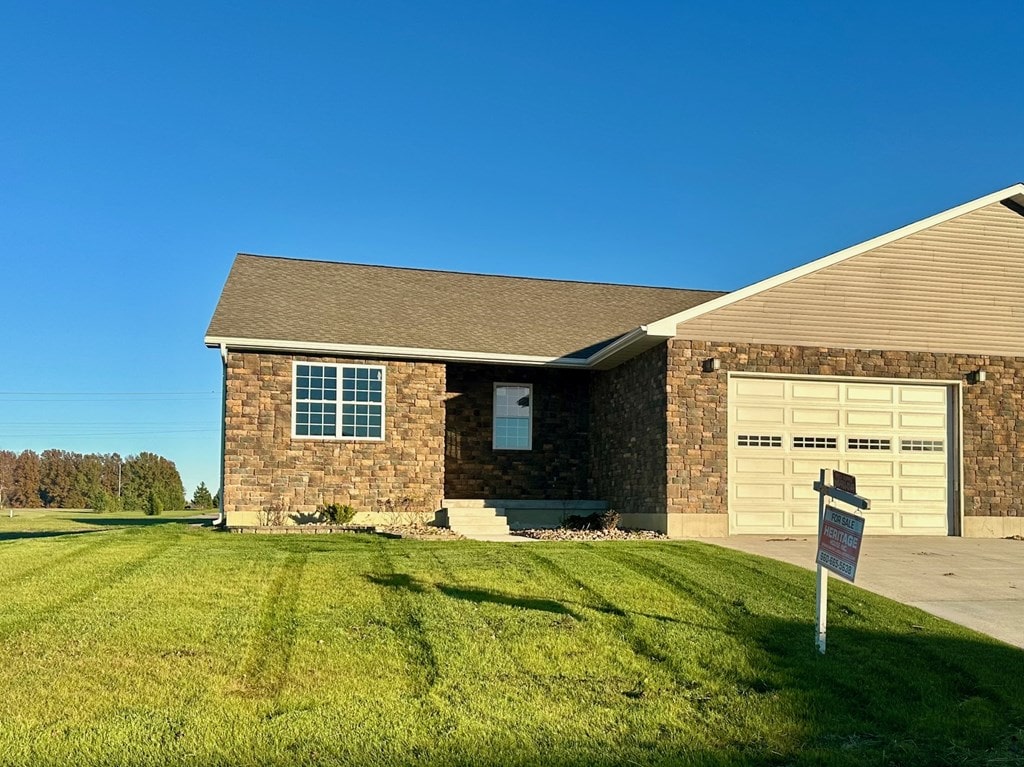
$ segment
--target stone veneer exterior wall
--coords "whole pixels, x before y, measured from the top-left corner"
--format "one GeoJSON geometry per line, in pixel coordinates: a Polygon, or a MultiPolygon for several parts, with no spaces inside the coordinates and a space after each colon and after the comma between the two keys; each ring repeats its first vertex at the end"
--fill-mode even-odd
{"type": "Polygon", "coordinates": [[[584,371],[547,369],[526,367],[449,363],[447,367],[445,462],[444,478],[445,498],[486,498],[536,500],[552,499],[573,500],[587,497],[589,429],[589,394],[591,373],[584,371]],[[492,440],[493,388],[495,383],[529,383],[533,385],[533,418],[532,451],[494,450],[492,440]]]}
{"type": "Polygon", "coordinates": [[[624,515],[646,515],[642,518],[625,519],[623,524],[664,529],[664,516],[667,507],[666,486],[667,467],[666,376],[666,345],[660,345],[612,369],[594,373],[591,402],[591,496],[608,502],[611,508],[624,515]]]}
{"type": "Polygon", "coordinates": [[[321,502],[345,503],[369,512],[377,501],[407,497],[419,499],[430,512],[439,508],[444,482],[445,364],[429,362],[338,358],[230,351],[227,360],[224,487],[224,501],[229,523],[257,524],[256,513],[278,504],[288,514],[311,514],[321,502]],[[292,438],[292,361],[385,365],[386,371],[385,439],[381,442],[292,438]]]}
{"type": "Polygon", "coordinates": [[[668,343],[668,451],[670,471],[667,491],[669,513],[727,514],[727,371],[960,381],[979,368],[987,370],[987,381],[962,387],[963,468],[965,517],[1024,517],[1024,497],[1014,479],[1024,474],[1024,384],[1024,358],[899,351],[875,351],[675,340],[668,343]],[[721,371],[710,373],[702,372],[702,361],[713,356],[721,361],[721,371]]]}

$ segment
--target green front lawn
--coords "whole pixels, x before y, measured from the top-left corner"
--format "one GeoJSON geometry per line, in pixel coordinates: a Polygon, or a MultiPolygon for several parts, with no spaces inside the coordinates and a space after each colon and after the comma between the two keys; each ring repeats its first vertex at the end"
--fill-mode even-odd
{"type": "Polygon", "coordinates": [[[505,544],[398,541],[363,535],[301,536],[230,535],[132,514],[118,520],[86,513],[0,517],[0,763],[33,765],[520,764],[778,764],[1007,765],[1024,763],[1024,653],[926,615],[833,581],[829,655],[819,658],[813,648],[813,574],[700,543],[505,544]]]}

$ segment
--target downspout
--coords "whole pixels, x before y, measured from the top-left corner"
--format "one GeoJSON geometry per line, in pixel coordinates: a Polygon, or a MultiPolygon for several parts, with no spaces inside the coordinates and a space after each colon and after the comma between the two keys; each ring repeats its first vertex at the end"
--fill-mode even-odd
{"type": "Polygon", "coordinates": [[[221,343],[219,347],[222,364],[222,405],[220,438],[220,481],[219,504],[219,515],[214,522],[215,526],[226,526],[225,501],[225,460],[226,438],[227,376],[227,369],[228,353],[226,344],[221,343]]]}

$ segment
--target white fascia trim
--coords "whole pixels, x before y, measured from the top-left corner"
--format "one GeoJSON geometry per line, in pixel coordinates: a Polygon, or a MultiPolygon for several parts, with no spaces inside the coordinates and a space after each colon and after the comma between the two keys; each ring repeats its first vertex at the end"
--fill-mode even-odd
{"type": "Polygon", "coordinates": [[[830,266],[997,202],[1013,198],[1018,202],[1024,202],[1024,184],[1019,183],[1014,185],[942,212],[774,276],[694,307],[653,322],[648,326],[652,334],[674,336],[677,325],[830,266]]]}
{"type": "Polygon", "coordinates": [[[233,349],[262,350],[293,353],[345,355],[385,358],[403,358],[463,362],[474,362],[574,368],[586,368],[594,357],[584,359],[506,354],[406,347],[306,342],[282,340],[232,337],[206,336],[204,341],[207,346],[223,346],[233,349]]]}
{"type": "Polygon", "coordinates": [[[587,367],[594,367],[604,360],[627,349],[632,345],[642,339],[650,337],[657,337],[667,339],[674,337],[675,333],[674,327],[670,334],[653,333],[649,326],[642,325],[621,336],[586,359],[587,367]]]}

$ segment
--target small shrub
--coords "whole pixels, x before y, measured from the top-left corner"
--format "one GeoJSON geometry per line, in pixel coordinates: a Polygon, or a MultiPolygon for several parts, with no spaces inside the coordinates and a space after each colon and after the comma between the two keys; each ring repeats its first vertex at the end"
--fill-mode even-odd
{"type": "Polygon", "coordinates": [[[348,524],[354,517],[358,510],[348,504],[331,503],[320,506],[318,510],[327,523],[331,524],[344,525],[348,524]]]}
{"type": "Polygon", "coordinates": [[[566,518],[562,524],[563,528],[574,530],[613,530],[617,529],[620,519],[619,514],[613,510],[585,515],[571,515],[566,518]]]}
{"type": "Polygon", "coordinates": [[[103,490],[99,490],[89,499],[89,508],[97,512],[102,513],[118,512],[122,509],[121,499],[103,490]]]}
{"type": "Polygon", "coordinates": [[[422,498],[407,496],[398,498],[377,498],[373,510],[384,517],[386,526],[391,527],[421,527],[427,524],[432,516],[432,512],[428,510],[427,504],[422,498]]]}
{"type": "Polygon", "coordinates": [[[149,516],[156,516],[162,514],[164,509],[162,501],[155,491],[151,491],[149,494],[147,504],[144,513],[149,516]]]}
{"type": "Polygon", "coordinates": [[[258,513],[259,525],[277,527],[284,525],[285,515],[285,509],[283,504],[279,503],[274,503],[265,509],[261,509],[258,513]]]}

